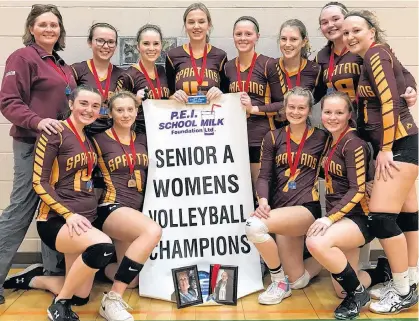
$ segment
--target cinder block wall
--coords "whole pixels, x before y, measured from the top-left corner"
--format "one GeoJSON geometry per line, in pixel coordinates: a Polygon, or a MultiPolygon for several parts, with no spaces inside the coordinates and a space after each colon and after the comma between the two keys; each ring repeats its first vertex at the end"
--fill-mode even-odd
{"type": "MultiPolygon", "coordinates": [[[[73,1],[52,1],[61,11],[67,33],[67,47],[62,55],[68,64],[88,59],[92,56],[86,42],[88,28],[93,23],[101,21],[110,23],[117,28],[121,37],[133,37],[141,25],[147,23],[153,23],[161,26],[164,36],[176,38],[178,45],[187,41],[183,28],[182,18],[184,10],[193,1],[165,0],[143,1],[103,1],[99,0],[73,1]]],[[[242,15],[252,15],[259,21],[261,37],[257,46],[257,52],[277,58],[280,54],[277,44],[277,38],[280,25],[287,19],[297,18],[304,22],[308,29],[313,53],[321,49],[326,42],[319,30],[318,19],[321,7],[328,1],[251,1],[247,0],[235,1],[204,1],[210,10],[212,16],[214,28],[211,35],[211,43],[227,51],[229,58],[237,56],[232,37],[232,27],[235,20],[242,15]]],[[[343,1],[351,9],[368,9],[374,11],[379,18],[382,28],[386,30],[388,42],[407,69],[418,79],[418,1],[343,1]]],[[[0,79],[2,79],[6,60],[11,53],[22,46],[21,37],[23,33],[25,20],[33,3],[29,1],[10,0],[0,2],[0,79]]],[[[0,215],[9,202],[9,196],[12,189],[13,167],[12,140],[9,136],[10,123],[0,113],[0,215]]],[[[24,252],[40,252],[40,244],[35,225],[32,224],[19,251],[24,252]]],[[[120,48],[118,48],[112,62],[120,65],[120,48]]],[[[412,109],[417,121],[417,106],[412,109]]],[[[36,1],[36,3],[49,3],[49,1],[36,1]]]]}

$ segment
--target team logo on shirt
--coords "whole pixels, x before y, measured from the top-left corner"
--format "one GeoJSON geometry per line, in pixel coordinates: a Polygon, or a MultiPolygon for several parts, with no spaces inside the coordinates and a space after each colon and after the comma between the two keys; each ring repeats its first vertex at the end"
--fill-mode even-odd
{"type": "Polygon", "coordinates": [[[189,109],[177,111],[172,111],[170,116],[170,120],[166,122],[161,122],[159,125],[159,130],[170,130],[172,135],[187,134],[195,133],[202,134],[206,136],[210,136],[215,134],[216,128],[220,126],[224,126],[224,118],[217,117],[216,110],[214,107],[222,107],[214,104],[212,109],[204,111],[197,109],[189,109]]]}

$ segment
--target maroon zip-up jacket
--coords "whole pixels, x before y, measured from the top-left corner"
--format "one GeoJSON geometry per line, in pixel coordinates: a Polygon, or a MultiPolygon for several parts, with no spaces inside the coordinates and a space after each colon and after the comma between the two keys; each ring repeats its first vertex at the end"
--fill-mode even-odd
{"type": "Polygon", "coordinates": [[[52,59],[65,73],[72,91],[76,86],[71,68],[67,66],[57,53],[49,54],[36,44],[32,44],[24,48],[18,49],[7,58],[0,94],[0,110],[6,119],[8,119],[13,125],[10,131],[10,135],[15,139],[29,143],[35,143],[36,137],[38,132],[37,127],[40,121],[44,118],[51,118],[56,119],[63,116],[68,107],[68,98],[66,94],[67,83],[63,76],[48,63],[47,59],[52,59]]]}

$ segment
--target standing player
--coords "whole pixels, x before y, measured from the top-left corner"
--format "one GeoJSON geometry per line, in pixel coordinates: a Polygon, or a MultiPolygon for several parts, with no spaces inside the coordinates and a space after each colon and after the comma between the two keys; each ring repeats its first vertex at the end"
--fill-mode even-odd
{"type": "Polygon", "coordinates": [[[327,215],[316,220],[309,228],[306,241],[307,247],[314,258],[328,270],[332,275],[337,293],[342,291],[335,283],[335,279],[347,294],[344,300],[336,309],[334,313],[336,319],[352,319],[358,316],[361,308],[370,302],[369,294],[358,278],[356,273],[359,259],[359,248],[372,240],[368,225],[368,210],[366,194],[366,179],[371,158],[369,146],[357,135],[356,130],[350,127],[352,105],[349,96],[340,92],[333,92],[321,99],[322,125],[332,134],[333,140],[326,154],[323,164],[325,176],[326,198],[326,207],[327,215]]]}
{"type": "Polygon", "coordinates": [[[93,190],[92,175],[93,168],[97,161],[97,157],[92,144],[84,133],[84,127],[92,123],[97,119],[102,103],[102,96],[96,89],[85,87],[79,87],[73,91],[70,103],[71,115],[62,124],[64,129],[61,133],[49,135],[40,134],[35,148],[36,154],[33,169],[33,188],[40,197],[41,201],[37,218],[37,229],[41,240],[52,249],[63,253],[65,257],[66,271],[65,281],[61,289],[47,310],[49,320],[58,321],[79,320],[78,316],[71,310],[70,301],[74,294],[82,298],[89,296],[95,272],[106,265],[116,250],[111,240],[107,235],[95,228],[91,224],[96,218],[97,201],[93,190]]]}
{"type": "Polygon", "coordinates": [[[373,235],[378,238],[388,258],[392,272],[393,284],[383,293],[380,302],[370,304],[370,310],[377,313],[392,314],[411,307],[418,301],[417,291],[418,229],[418,209],[415,182],[418,172],[418,129],[404,99],[400,98],[406,87],[402,65],[396,58],[384,41],[383,34],[374,15],[368,11],[347,13],[343,27],[343,32],[345,44],[353,54],[359,54],[364,60],[364,67],[361,74],[358,86],[359,103],[364,107],[362,115],[357,115],[365,122],[365,138],[372,144],[376,161],[376,172],[369,205],[371,220],[370,224],[373,235]]]}
{"type": "MultiPolygon", "coordinates": [[[[342,26],[345,14],[349,11],[345,5],[339,2],[329,2],[322,8],[319,19],[320,28],[323,34],[328,41],[327,45],[322,49],[318,53],[315,60],[320,66],[321,70],[321,74],[318,85],[315,91],[315,98],[318,102],[327,92],[338,91],[348,94],[354,106],[357,106],[356,101],[356,88],[357,88],[363,60],[359,55],[350,52],[344,43],[343,38],[342,26]]],[[[416,84],[414,78],[405,68],[403,71],[405,75],[407,87],[402,95],[411,107],[416,103],[416,84]]],[[[354,120],[357,113],[362,112],[362,105],[355,108],[354,120]]],[[[358,127],[363,128],[362,122],[358,127]]]]}
{"type": "Polygon", "coordinates": [[[102,133],[95,136],[94,140],[98,153],[98,162],[105,179],[106,187],[101,199],[98,209],[98,219],[92,224],[114,239],[118,262],[109,264],[105,269],[105,273],[108,278],[114,281],[111,291],[104,294],[99,313],[108,321],[134,321],[133,317],[126,311],[127,305],[121,297],[128,286],[133,287],[138,285],[138,275],[149,256],[161,238],[161,229],[159,225],[148,217],[139,212],[142,208],[148,163],[146,144],[146,138],[144,134],[136,134],[131,129],[134,124],[138,110],[136,98],[132,93],[122,91],[113,96],[109,103],[109,114],[113,121],[113,127],[102,133]]]}
{"type": "Polygon", "coordinates": [[[156,65],[156,60],[160,57],[162,48],[162,33],[159,26],[147,24],[140,28],[137,34],[137,48],[140,55],[140,59],[138,63],[131,66],[118,78],[118,90],[125,90],[137,95],[137,101],[140,105],[139,112],[136,123],[135,130],[138,133],[145,133],[144,115],[141,106],[143,98],[154,99],[168,99],[170,95],[168,87],[166,75],[164,66],[156,65]]]}
{"type": "Polygon", "coordinates": [[[166,60],[166,72],[171,98],[183,103],[187,103],[187,97],[191,95],[205,94],[208,100],[212,100],[218,98],[223,92],[228,93],[228,82],[224,74],[224,65],[227,60],[227,56],[224,51],[209,44],[209,34],[212,27],[212,20],[208,8],[202,3],[192,3],[186,10],[183,16],[183,20],[186,31],[189,38],[189,43],[173,49],[168,52],[166,60]]]}
{"type": "Polygon", "coordinates": [[[117,30],[111,24],[99,22],[92,25],[89,30],[88,41],[88,45],[92,50],[93,58],[79,63],[72,64],[74,77],[78,85],[87,85],[98,89],[101,93],[103,97],[103,106],[101,107],[100,116],[94,123],[86,128],[89,135],[101,132],[109,128],[111,125],[109,121],[107,104],[109,99],[116,90],[117,81],[123,70],[118,67],[113,65],[110,61],[115,52],[118,40],[117,30]]]}
{"type": "MultiPolygon", "coordinates": [[[[14,256],[24,237],[33,218],[39,199],[37,195],[32,188],[32,170],[35,151],[34,147],[37,133],[42,131],[48,136],[63,130],[63,126],[57,119],[63,115],[68,108],[68,95],[76,86],[70,67],[66,65],[57,52],[65,48],[65,39],[66,33],[61,14],[55,5],[33,5],[31,10],[26,20],[23,41],[25,47],[17,50],[7,58],[0,94],[0,110],[4,117],[12,123],[10,134],[13,138],[14,169],[13,188],[10,198],[10,205],[5,209],[0,217],[0,304],[4,303],[3,290],[2,286],[10,267],[14,256]]],[[[50,271],[56,272],[57,259],[54,253],[42,243],[42,249],[44,265],[50,271]]],[[[42,274],[42,267],[33,266],[35,274],[42,274]]]]}
{"type": "Polygon", "coordinates": [[[298,289],[305,287],[311,278],[315,276],[319,271],[316,264],[313,271],[309,266],[305,265],[303,259],[304,237],[309,227],[321,214],[317,181],[320,161],[325,149],[328,136],[323,130],[311,127],[307,124],[308,117],[313,105],[313,98],[310,90],[299,87],[294,87],[286,93],[284,101],[286,119],[290,122],[288,126],[268,132],[265,136],[262,144],[261,167],[256,186],[257,194],[259,198],[259,206],[246,223],[246,234],[249,240],[253,242],[270,270],[272,282],[264,293],[259,295],[258,301],[262,304],[277,304],[291,295],[291,288],[298,289]],[[281,234],[287,242],[287,246],[280,250],[278,256],[278,246],[269,233],[281,234]],[[284,270],[290,277],[291,285],[285,275],[284,270]]]}
{"type": "Polygon", "coordinates": [[[225,73],[230,84],[229,89],[229,93],[241,92],[241,102],[246,108],[248,116],[247,121],[249,152],[251,167],[251,174],[253,186],[255,186],[260,166],[260,157],[261,145],[263,138],[267,132],[275,129],[273,118],[283,106],[282,102],[283,97],[280,91],[278,76],[275,65],[275,60],[266,56],[255,52],[255,47],[256,43],[259,38],[259,24],[253,17],[243,16],[236,20],[233,30],[233,34],[235,45],[238,51],[238,57],[227,62],[225,66],[225,73]]]}

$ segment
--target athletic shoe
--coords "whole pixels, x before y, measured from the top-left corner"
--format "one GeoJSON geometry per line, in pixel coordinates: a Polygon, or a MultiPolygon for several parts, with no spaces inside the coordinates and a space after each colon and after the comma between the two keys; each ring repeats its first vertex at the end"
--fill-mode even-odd
{"type": "Polygon", "coordinates": [[[0,304],[4,304],[5,303],[5,299],[3,295],[0,295],[0,304]]]}
{"type": "Polygon", "coordinates": [[[5,289],[13,289],[26,290],[30,289],[29,284],[32,279],[37,276],[41,276],[44,275],[43,270],[43,265],[41,264],[33,264],[28,267],[24,270],[20,272],[8,277],[5,281],[3,285],[5,289]]]}
{"type": "Polygon", "coordinates": [[[287,276],[285,279],[278,281],[273,281],[268,287],[266,291],[260,294],[258,298],[258,302],[261,304],[270,305],[278,304],[284,299],[288,297],[292,294],[289,282],[287,276]]]}
{"type": "Polygon", "coordinates": [[[78,316],[71,310],[71,306],[69,300],[62,299],[55,302],[55,298],[52,303],[48,309],[47,310],[48,318],[52,321],[75,321],[79,320],[78,316]]]}
{"type": "Polygon", "coordinates": [[[334,313],[335,318],[341,320],[349,320],[358,317],[362,307],[367,305],[370,301],[370,297],[367,290],[361,285],[361,289],[350,293],[345,297],[340,305],[336,309],[334,313]]]}
{"type": "Polygon", "coordinates": [[[131,309],[129,306],[118,293],[111,291],[109,293],[105,293],[102,299],[100,308],[99,312],[101,316],[105,319],[109,321],[134,321],[133,316],[127,312],[127,309],[131,309]]]}
{"type": "Polygon", "coordinates": [[[417,288],[415,284],[410,287],[409,293],[403,296],[393,287],[390,287],[383,295],[380,301],[372,303],[369,308],[372,312],[380,314],[396,314],[403,310],[410,308],[418,302],[417,288]]]}
{"type": "Polygon", "coordinates": [[[391,280],[383,286],[378,288],[372,289],[369,291],[371,298],[375,300],[380,300],[387,291],[392,287],[393,287],[393,281],[391,280]]]}

